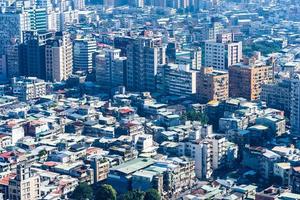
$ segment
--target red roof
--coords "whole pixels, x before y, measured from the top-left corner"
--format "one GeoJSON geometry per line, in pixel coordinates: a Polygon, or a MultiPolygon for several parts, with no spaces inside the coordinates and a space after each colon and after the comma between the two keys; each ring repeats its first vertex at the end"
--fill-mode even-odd
{"type": "Polygon", "coordinates": [[[57,162],[49,161],[48,162],[44,162],[43,165],[50,167],[52,167],[58,165],[58,163],[57,162]]]}
{"type": "Polygon", "coordinates": [[[133,110],[129,108],[122,108],[118,110],[120,111],[119,112],[122,114],[126,114],[132,112],[133,112],[133,110]]]}
{"type": "Polygon", "coordinates": [[[0,185],[8,185],[9,184],[9,180],[12,178],[15,178],[16,176],[16,174],[14,173],[12,173],[6,176],[1,179],[0,180],[0,185]]]}

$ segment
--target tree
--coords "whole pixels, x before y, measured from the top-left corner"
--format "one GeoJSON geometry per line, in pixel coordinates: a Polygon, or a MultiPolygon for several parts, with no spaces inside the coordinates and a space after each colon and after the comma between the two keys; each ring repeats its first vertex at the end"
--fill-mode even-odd
{"type": "Polygon", "coordinates": [[[104,184],[100,186],[100,187],[97,191],[95,196],[95,200],[116,200],[116,198],[117,194],[115,190],[111,185],[104,184]]]}
{"type": "Polygon", "coordinates": [[[145,193],[139,190],[133,190],[135,191],[130,191],[125,194],[120,196],[119,200],[143,200],[144,198],[145,193]]]}
{"type": "Polygon", "coordinates": [[[92,200],[93,198],[93,191],[91,187],[86,183],[80,183],[75,189],[72,194],[71,197],[76,200],[92,200]]]}
{"type": "Polygon", "coordinates": [[[150,189],[146,191],[144,198],[144,200],[161,200],[161,197],[157,190],[153,189],[150,189]]]}

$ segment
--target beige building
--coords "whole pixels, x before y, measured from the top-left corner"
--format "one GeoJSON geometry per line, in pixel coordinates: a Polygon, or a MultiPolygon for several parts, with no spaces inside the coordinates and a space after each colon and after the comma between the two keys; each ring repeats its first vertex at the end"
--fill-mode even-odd
{"type": "Polygon", "coordinates": [[[39,199],[41,195],[40,192],[40,176],[31,174],[31,170],[29,166],[26,164],[21,164],[17,165],[17,170],[16,177],[9,180],[9,184],[8,188],[9,194],[9,199],[12,200],[35,200],[39,199]]]}
{"type": "Polygon", "coordinates": [[[201,103],[206,103],[212,100],[218,100],[216,101],[227,99],[228,97],[228,73],[223,71],[219,71],[215,70],[211,67],[203,67],[198,77],[197,84],[197,90],[198,98],[201,103]]]}
{"type": "Polygon", "coordinates": [[[237,64],[229,67],[229,88],[230,94],[229,92],[230,97],[241,97],[245,98],[249,100],[255,100],[260,99],[260,95],[262,90],[262,85],[267,84],[272,82],[272,66],[268,66],[263,62],[256,58],[250,58],[252,59],[247,59],[242,63],[237,64]]]}
{"type": "Polygon", "coordinates": [[[68,33],[64,32],[57,32],[54,39],[47,41],[45,57],[46,59],[46,79],[52,81],[63,81],[67,79],[72,73],[73,60],[72,47],[72,43],[70,39],[70,35],[68,33]]]}
{"type": "Polygon", "coordinates": [[[97,157],[92,158],[91,161],[91,166],[94,172],[94,183],[96,183],[103,180],[107,179],[107,178],[109,171],[110,165],[109,161],[104,158],[96,156],[97,157]]]}

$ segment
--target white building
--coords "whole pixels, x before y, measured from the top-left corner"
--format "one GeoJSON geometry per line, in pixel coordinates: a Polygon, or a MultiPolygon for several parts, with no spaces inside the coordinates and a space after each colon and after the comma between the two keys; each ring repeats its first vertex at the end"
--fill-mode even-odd
{"type": "Polygon", "coordinates": [[[217,36],[217,40],[215,41],[206,41],[205,44],[205,66],[213,67],[217,69],[223,70],[228,69],[228,67],[235,64],[240,62],[242,58],[242,43],[240,42],[234,42],[232,38],[227,34],[218,34],[217,36]]]}
{"type": "Polygon", "coordinates": [[[47,41],[45,57],[46,59],[46,80],[55,81],[64,81],[68,79],[72,72],[73,61],[72,42],[71,42],[69,33],[63,32],[56,32],[55,39],[47,41]]]}
{"type": "Polygon", "coordinates": [[[38,98],[42,96],[46,95],[46,84],[44,80],[39,79],[35,77],[30,77],[24,78],[26,77],[20,77],[19,79],[15,78],[12,78],[12,81],[13,95],[19,98],[19,100],[24,101],[26,101],[38,98]]]}
{"type": "Polygon", "coordinates": [[[191,96],[195,95],[197,91],[196,84],[197,77],[198,71],[192,70],[190,69],[190,65],[186,64],[185,65],[181,64],[182,65],[175,64],[169,63],[171,64],[161,66],[159,77],[160,75],[160,80],[159,80],[161,85],[159,86],[163,93],[166,93],[170,95],[174,95],[179,96],[183,95],[187,96],[191,96]]]}

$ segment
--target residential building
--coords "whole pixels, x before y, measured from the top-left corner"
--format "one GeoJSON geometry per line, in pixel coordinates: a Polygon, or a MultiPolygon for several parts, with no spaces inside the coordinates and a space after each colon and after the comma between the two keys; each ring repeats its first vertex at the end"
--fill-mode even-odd
{"type": "Polygon", "coordinates": [[[190,69],[190,65],[188,64],[176,64],[170,63],[166,65],[164,65],[159,67],[159,74],[157,77],[157,88],[161,93],[166,94],[177,96],[195,97],[197,90],[197,85],[196,84],[198,71],[197,71],[190,69]]]}
{"type": "Polygon", "coordinates": [[[298,74],[294,74],[294,76],[292,80],[291,91],[291,113],[290,118],[291,130],[293,134],[298,135],[300,134],[300,75],[298,74]]]}
{"type": "Polygon", "coordinates": [[[263,84],[262,87],[261,96],[261,100],[266,102],[266,105],[271,108],[278,109],[284,111],[286,116],[290,116],[291,104],[291,80],[282,80],[281,82],[275,83],[263,84]]]}
{"type": "Polygon", "coordinates": [[[72,72],[73,63],[73,59],[72,42],[71,42],[69,33],[63,32],[56,32],[55,34],[55,38],[47,41],[45,53],[47,55],[45,56],[46,62],[46,80],[53,81],[64,81],[68,79],[72,72]]]}
{"type": "Polygon", "coordinates": [[[12,39],[14,38],[19,39],[21,43],[23,41],[22,32],[28,30],[29,28],[29,24],[28,20],[27,13],[23,12],[4,12],[0,13],[0,28],[1,26],[0,36],[1,40],[0,41],[0,55],[6,54],[5,53],[6,49],[9,45],[12,39]]]}
{"type": "Polygon", "coordinates": [[[197,93],[199,101],[203,103],[206,103],[212,100],[220,101],[221,100],[226,100],[228,97],[228,90],[229,86],[228,81],[228,74],[227,72],[215,70],[211,67],[203,67],[202,69],[201,67],[201,71],[199,74],[197,82],[197,93]]]}
{"type": "Polygon", "coordinates": [[[42,80],[35,77],[31,77],[25,78],[26,77],[21,77],[19,78],[12,78],[12,85],[13,95],[14,95],[19,98],[20,101],[26,101],[38,98],[42,96],[46,95],[46,83],[42,80]]]}
{"type": "Polygon", "coordinates": [[[96,156],[95,156],[90,160],[91,168],[93,169],[94,173],[94,183],[98,183],[97,182],[106,180],[109,172],[110,165],[109,161],[102,157],[96,156]]]}
{"type": "Polygon", "coordinates": [[[244,60],[244,62],[233,65],[229,67],[229,97],[241,97],[245,98],[249,100],[256,100],[260,99],[260,95],[262,90],[262,85],[265,84],[271,83],[273,79],[272,78],[273,75],[272,70],[272,66],[269,66],[260,60],[260,56],[256,57],[258,58],[252,57],[254,58],[244,60]]]}
{"type": "Polygon", "coordinates": [[[205,61],[204,59],[205,66],[212,67],[216,69],[223,70],[228,69],[228,67],[235,64],[240,62],[242,58],[242,43],[240,42],[234,42],[233,38],[232,33],[228,33],[226,34],[218,34],[217,36],[217,40],[215,41],[206,41],[205,44],[205,61]]]}
{"type": "Polygon", "coordinates": [[[14,200],[22,199],[23,200],[35,200],[40,198],[41,197],[40,188],[41,187],[40,182],[40,177],[37,175],[32,174],[31,169],[27,164],[26,164],[21,163],[17,165],[17,170],[16,177],[9,180],[9,187],[8,185],[9,193],[9,199],[14,200]]]}
{"type": "Polygon", "coordinates": [[[156,90],[156,81],[157,69],[159,64],[164,64],[166,60],[165,55],[165,48],[162,44],[161,38],[147,37],[143,37],[141,36],[136,38],[130,37],[119,37],[115,38],[114,43],[115,47],[121,49],[121,54],[127,57],[125,80],[126,80],[125,85],[128,90],[141,91],[152,91],[152,92],[156,90]]]}
{"type": "Polygon", "coordinates": [[[104,51],[100,51],[99,54],[94,57],[95,68],[96,72],[96,81],[102,88],[107,89],[111,89],[120,86],[124,86],[125,82],[125,77],[124,79],[126,64],[127,57],[122,57],[120,56],[121,50],[119,49],[110,48],[106,48],[102,50],[104,51]]]}

